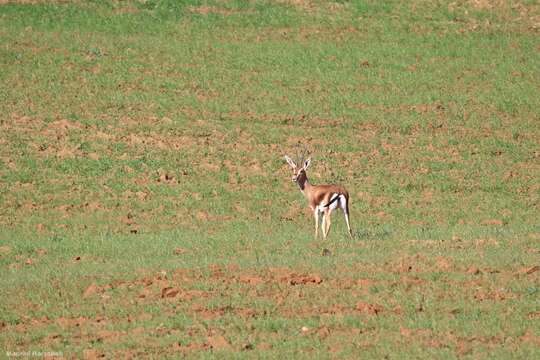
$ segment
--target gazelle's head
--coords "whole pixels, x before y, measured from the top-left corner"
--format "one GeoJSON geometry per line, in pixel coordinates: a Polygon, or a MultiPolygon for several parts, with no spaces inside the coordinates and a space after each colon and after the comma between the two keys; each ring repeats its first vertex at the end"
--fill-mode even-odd
{"type": "Polygon", "coordinates": [[[307,160],[302,159],[298,162],[300,165],[299,167],[289,156],[285,155],[285,159],[292,169],[293,172],[292,181],[297,183],[305,181],[305,179],[307,179],[306,171],[309,166],[311,161],[310,157],[306,159],[307,160]]]}

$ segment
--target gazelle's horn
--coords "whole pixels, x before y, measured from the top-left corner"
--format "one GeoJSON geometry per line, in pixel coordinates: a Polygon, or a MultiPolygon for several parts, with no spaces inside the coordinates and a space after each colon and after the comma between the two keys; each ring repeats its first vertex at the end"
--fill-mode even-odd
{"type": "Polygon", "coordinates": [[[299,141],[295,147],[296,149],[296,162],[297,166],[301,167],[303,165],[303,161],[300,157],[300,152],[299,154],[300,147],[300,143],[299,141]]]}
{"type": "Polygon", "coordinates": [[[303,150],[301,162],[302,166],[304,165],[304,161],[306,160],[306,155],[309,155],[309,151],[306,145],[303,145],[303,150]]]}

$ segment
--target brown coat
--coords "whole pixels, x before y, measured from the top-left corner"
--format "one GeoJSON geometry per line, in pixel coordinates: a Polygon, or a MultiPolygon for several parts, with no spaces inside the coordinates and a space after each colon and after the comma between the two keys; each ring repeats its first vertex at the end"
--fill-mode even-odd
{"type": "Polygon", "coordinates": [[[308,201],[310,208],[314,211],[319,206],[328,204],[334,194],[340,194],[344,195],[346,199],[348,205],[349,196],[348,192],[343,186],[337,185],[311,185],[308,180],[305,172],[301,172],[298,177],[298,181],[297,182],[302,192],[308,201]]]}

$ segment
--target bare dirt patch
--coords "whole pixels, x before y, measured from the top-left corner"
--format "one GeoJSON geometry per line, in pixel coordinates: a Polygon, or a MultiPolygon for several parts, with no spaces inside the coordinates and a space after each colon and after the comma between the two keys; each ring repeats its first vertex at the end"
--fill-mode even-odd
{"type": "Polygon", "coordinates": [[[223,336],[219,335],[214,335],[216,336],[209,336],[207,340],[208,345],[213,349],[220,350],[227,350],[231,349],[231,345],[230,344],[223,336]]]}
{"type": "Polygon", "coordinates": [[[377,315],[383,312],[385,308],[381,306],[381,305],[362,302],[358,302],[356,305],[356,310],[360,312],[361,313],[369,315],[377,315]]]}
{"type": "MultiPolygon", "coordinates": [[[[373,277],[334,277],[327,279],[320,275],[285,267],[261,270],[243,269],[237,266],[212,265],[203,272],[183,268],[146,275],[132,280],[117,280],[105,285],[90,284],[83,292],[88,298],[110,303],[106,296],[116,294],[113,300],[121,303],[158,306],[166,313],[173,315],[179,312],[191,318],[194,325],[187,330],[183,339],[174,342],[167,348],[170,353],[189,354],[202,351],[243,350],[266,348],[268,343],[261,340],[271,335],[265,332],[258,334],[259,341],[241,339],[237,341],[223,335],[222,330],[216,331],[212,326],[228,318],[243,319],[247,324],[255,319],[279,317],[283,319],[308,319],[319,318],[324,322],[315,327],[307,326],[298,329],[298,336],[316,337],[328,347],[338,352],[348,346],[344,339],[352,340],[363,333],[375,331],[369,327],[360,328],[324,323],[327,319],[341,319],[345,316],[359,316],[366,321],[377,321],[386,317],[405,318],[408,306],[396,299],[389,299],[386,292],[379,295],[370,290],[374,287],[380,289],[395,287],[423,294],[423,288],[431,285],[407,269],[410,259],[418,260],[436,272],[455,269],[451,259],[444,257],[430,259],[412,256],[403,258],[383,269],[373,265],[358,265],[355,271],[370,272],[378,268],[381,272],[373,277]],[[227,304],[222,301],[226,298],[252,299],[250,303],[227,304]],[[384,273],[398,275],[399,279],[383,280],[377,278],[384,273]],[[402,262],[406,264],[406,272],[394,272],[396,264],[400,267],[402,262]],[[258,307],[252,307],[253,301],[261,301],[258,307]],[[201,285],[212,290],[207,291],[199,289],[201,285]]],[[[157,333],[172,334],[178,330],[144,324],[154,317],[148,313],[138,317],[131,314],[124,318],[89,317],[85,316],[33,319],[28,319],[17,326],[18,334],[56,324],[69,334],[75,331],[81,334],[78,341],[82,343],[94,341],[105,344],[118,344],[126,342],[129,336],[138,336],[150,346],[152,339],[141,336],[149,331],[157,333]],[[135,327],[129,331],[111,329],[111,324],[123,324],[135,327]]],[[[453,333],[440,333],[426,329],[412,329],[402,325],[397,335],[404,341],[411,341],[430,348],[451,348],[458,352],[469,353],[473,347],[483,343],[495,347],[501,339],[494,337],[461,338],[453,333]]],[[[454,285],[462,287],[472,302],[504,301],[515,298],[514,294],[483,286],[482,276],[474,276],[475,283],[454,285]]],[[[432,299],[427,301],[424,294],[415,306],[416,313],[429,313],[433,311],[449,318],[461,315],[462,309],[450,307],[437,310],[432,308],[432,299]]],[[[521,343],[537,344],[538,338],[530,331],[517,340],[521,343]]],[[[526,320],[538,319],[537,311],[524,314],[526,320]]],[[[366,341],[366,346],[374,345],[373,340],[366,341]]],[[[514,275],[509,272],[505,273],[511,280],[514,275]]],[[[8,331],[14,328],[10,325],[6,325],[8,331]]],[[[350,275],[353,268],[344,273],[350,275]]],[[[46,341],[62,341],[57,338],[46,341]]]]}

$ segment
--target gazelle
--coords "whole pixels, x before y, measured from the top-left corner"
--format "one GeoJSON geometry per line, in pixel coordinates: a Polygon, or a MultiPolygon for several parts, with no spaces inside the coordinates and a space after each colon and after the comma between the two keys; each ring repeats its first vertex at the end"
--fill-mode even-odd
{"type": "Polygon", "coordinates": [[[307,200],[310,207],[313,212],[315,220],[315,237],[318,238],[319,218],[322,213],[322,222],[321,226],[323,234],[323,239],[326,239],[331,225],[331,212],[340,206],[344,213],[349,235],[352,239],[352,233],[349,221],[349,196],[348,192],[344,187],[337,185],[313,185],[309,183],[306,172],[311,162],[311,156],[304,160],[305,152],[300,159],[297,156],[298,166],[289,156],[285,155],[285,159],[291,167],[293,171],[292,181],[296,183],[307,200]]]}

